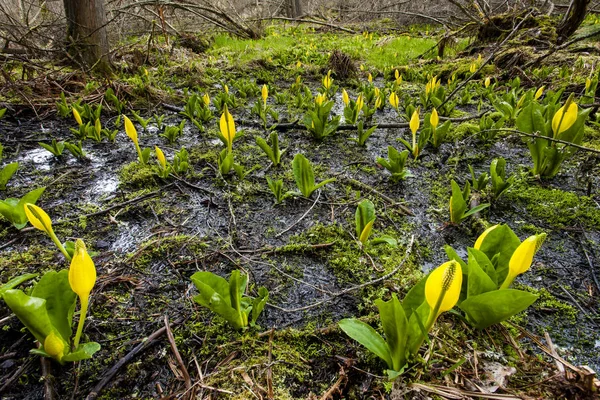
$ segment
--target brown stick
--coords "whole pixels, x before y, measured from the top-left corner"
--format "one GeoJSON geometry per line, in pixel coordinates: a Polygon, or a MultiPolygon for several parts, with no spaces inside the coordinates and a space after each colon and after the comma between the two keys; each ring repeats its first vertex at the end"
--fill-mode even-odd
{"type": "Polygon", "coordinates": [[[40,357],[41,366],[43,379],[44,379],[44,400],[52,400],[56,399],[53,384],[54,378],[51,371],[51,364],[49,359],[45,357],[40,357]]]}
{"type": "Polygon", "coordinates": [[[106,372],[101,380],[91,391],[86,398],[86,400],[95,400],[99,394],[104,388],[113,378],[119,370],[121,368],[129,362],[139,353],[149,347],[152,343],[166,332],[167,328],[163,326],[140,343],[125,356],[118,361],[111,369],[106,372]]]}
{"type": "MultiPolygon", "coordinates": [[[[191,381],[190,376],[185,365],[181,356],[177,348],[174,337],[170,328],[167,315],[165,315],[164,320],[166,331],[167,337],[169,341],[172,350],[175,356],[180,368],[184,378],[186,390],[188,392],[191,388],[191,381]]],[[[189,393],[186,398],[191,398],[193,393],[189,393]]]]}

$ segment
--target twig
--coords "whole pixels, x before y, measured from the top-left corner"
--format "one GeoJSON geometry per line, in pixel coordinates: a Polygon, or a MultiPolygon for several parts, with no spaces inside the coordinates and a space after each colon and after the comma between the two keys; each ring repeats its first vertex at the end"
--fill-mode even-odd
{"type": "MultiPolygon", "coordinates": [[[[172,350],[178,363],[184,378],[186,390],[188,392],[191,388],[191,381],[190,376],[176,345],[175,340],[169,325],[168,317],[166,314],[164,318],[164,323],[168,340],[170,344],[172,350]]],[[[193,397],[191,393],[188,397],[189,398],[193,397]]]]}
{"type": "Polygon", "coordinates": [[[397,273],[403,266],[408,259],[409,255],[411,254],[414,241],[414,235],[412,235],[403,258],[395,269],[389,273],[381,277],[362,284],[356,285],[333,294],[329,297],[325,299],[309,305],[292,309],[287,309],[267,303],[269,306],[283,312],[298,312],[317,307],[334,299],[365,287],[376,284],[389,278],[397,273]]]}
{"type": "Polygon", "coordinates": [[[275,237],[279,237],[287,232],[295,226],[307,216],[310,211],[314,208],[317,203],[319,199],[321,194],[321,189],[320,191],[319,189],[318,194],[316,199],[308,210],[295,222],[287,228],[275,235],[275,237]]]}
{"type": "Polygon", "coordinates": [[[32,363],[33,359],[33,357],[29,357],[25,363],[10,377],[8,378],[2,387],[0,387],[0,393],[2,393],[15,381],[21,376],[32,363]]]}
{"type": "Polygon", "coordinates": [[[129,362],[139,353],[149,347],[152,343],[166,332],[167,328],[163,326],[163,327],[159,329],[146,338],[133,349],[125,356],[118,361],[111,369],[106,372],[101,380],[86,397],[86,400],[94,400],[104,388],[113,378],[119,370],[121,368],[129,362]]]}
{"type": "Polygon", "coordinates": [[[321,398],[321,400],[329,400],[333,398],[335,393],[341,393],[340,388],[340,387],[347,379],[347,375],[343,367],[341,365],[340,368],[339,376],[335,383],[325,392],[321,398]]]}
{"type": "Polygon", "coordinates": [[[488,129],[479,132],[481,133],[497,131],[503,131],[517,134],[523,136],[542,139],[557,143],[563,144],[567,146],[574,147],[586,151],[598,154],[600,154],[600,150],[593,149],[566,141],[545,136],[536,134],[532,134],[518,130],[514,129],[506,128],[502,128],[498,129],[488,129]]]}
{"type": "Polygon", "coordinates": [[[56,398],[54,389],[53,385],[54,377],[52,376],[50,359],[42,356],[40,359],[43,379],[44,381],[44,400],[53,400],[56,398]]]}
{"type": "Polygon", "coordinates": [[[315,20],[311,19],[299,18],[277,17],[268,17],[249,20],[252,21],[279,20],[302,23],[310,23],[325,26],[339,30],[351,34],[355,34],[356,32],[350,29],[329,23],[315,20]]]}
{"type": "Polygon", "coordinates": [[[522,69],[526,69],[538,64],[540,62],[556,52],[570,46],[571,45],[578,42],[589,38],[595,36],[600,35],[600,31],[597,30],[589,34],[575,38],[551,49],[547,52],[534,60],[524,65],[522,69]]]}

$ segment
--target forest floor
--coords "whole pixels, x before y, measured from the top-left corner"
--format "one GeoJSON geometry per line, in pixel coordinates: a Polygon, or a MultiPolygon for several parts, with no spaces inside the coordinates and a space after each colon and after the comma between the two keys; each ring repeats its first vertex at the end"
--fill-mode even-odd
{"type": "MultiPolygon", "coordinates": [[[[35,340],[0,301],[0,396],[4,399],[42,399],[49,385],[59,398],[85,398],[132,349],[138,349],[102,388],[98,398],[203,398],[350,399],[373,398],[458,398],[483,394],[488,398],[592,398],[573,370],[566,375],[544,348],[555,350],[555,359],[599,371],[600,219],[600,130],[596,113],[588,118],[581,149],[565,161],[556,177],[544,180],[531,175],[532,162],[525,138],[507,131],[489,135],[480,132],[480,116],[485,112],[497,120],[503,115],[491,105],[484,78],[491,77],[492,92],[500,97],[517,86],[519,93],[545,86],[545,94],[563,89],[580,101],[587,78],[598,76],[598,43],[582,42],[595,50],[551,57],[518,81],[495,65],[485,66],[455,98],[457,103],[447,116],[453,121],[445,141],[437,150],[428,144],[417,160],[407,160],[411,176],[395,183],[375,159],[387,156],[388,146],[403,147],[398,138],[410,139],[409,126],[377,128],[362,147],[357,144],[355,130],[341,130],[322,141],[314,140],[300,122],[329,69],[330,54],[336,49],[348,54],[358,68],[355,76],[346,80],[334,77],[333,114],[343,116],[342,87],[355,100],[359,92],[377,87],[385,94],[385,107],[374,114],[373,121],[382,126],[407,123],[387,102],[397,69],[404,79],[398,89],[401,101],[417,104],[428,80],[436,75],[445,87],[453,75],[459,83],[470,77],[470,66],[478,63],[477,54],[467,54],[468,40],[461,39],[445,60],[425,52],[436,43],[436,35],[416,26],[400,34],[352,35],[276,25],[264,40],[250,41],[214,36],[201,54],[156,37],[151,47],[146,38],[133,38],[114,56],[120,74],[109,81],[61,71],[60,88],[42,86],[38,76],[19,83],[19,66],[5,66],[15,80],[0,92],[9,109],[0,123],[3,164],[18,162],[20,167],[1,196],[18,198],[34,188],[46,187],[38,203],[50,216],[60,240],[84,239],[93,255],[99,278],[92,294],[85,335],[103,347],[92,359],[72,364],[51,363],[51,372],[44,379],[39,357],[29,353],[35,340]],[[343,333],[336,323],[342,318],[359,317],[379,330],[375,300],[397,293],[400,298],[429,271],[448,260],[444,246],[452,246],[462,258],[486,226],[507,223],[521,239],[544,231],[548,236],[529,271],[518,278],[515,287],[540,295],[531,307],[506,322],[478,331],[457,314],[441,315],[418,357],[395,383],[384,377],[385,364],[343,333]],[[225,277],[237,268],[249,274],[251,295],[261,285],[269,290],[269,301],[255,328],[237,332],[226,321],[192,300],[197,291],[189,277],[197,271],[210,271],[225,277]],[[214,118],[200,129],[188,120],[173,144],[162,136],[165,126],[177,126],[186,118],[180,113],[192,93],[218,99],[227,86],[238,133],[233,145],[234,160],[249,173],[243,177],[219,173],[219,109],[210,105],[214,118]],[[507,161],[507,176],[514,176],[514,184],[485,210],[458,225],[449,223],[450,181],[456,180],[462,188],[471,178],[470,165],[478,177],[499,156],[507,161]],[[83,141],[84,159],[66,153],[56,158],[37,142],[74,141],[70,128],[77,128],[68,107],[62,118],[54,103],[62,90],[67,94],[66,104],[102,104],[101,125],[118,131],[114,141],[83,141]],[[109,86],[128,103],[122,113],[132,118],[131,108],[142,117],[136,123],[141,148],[159,146],[170,160],[183,147],[189,154],[189,171],[159,179],[155,160],[141,166],[114,104],[103,95],[109,86]],[[265,178],[282,179],[285,190],[296,190],[290,161],[300,152],[312,162],[317,180],[336,178],[308,198],[293,195],[276,205],[265,178]],[[281,166],[274,166],[254,140],[270,134],[250,108],[261,100],[260,87],[269,85],[268,105],[277,112],[280,124],[300,123],[275,130],[284,151],[281,166]],[[354,215],[358,203],[365,198],[374,202],[376,215],[372,237],[392,237],[397,243],[360,246],[355,237],[354,215]],[[182,368],[165,333],[165,316],[193,387],[187,388],[182,368]],[[20,93],[40,104],[35,110],[15,103],[20,93]],[[384,281],[377,280],[401,267],[384,281]]],[[[22,273],[41,273],[69,266],[44,233],[28,227],[19,231],[6,221],[0,221],[0,284],[22,273]]],[[[490,199],[489,190],[476,191],[482,202],[490,199]]],[[[268,127],[276,122],[268,115],[268,127]]]]}

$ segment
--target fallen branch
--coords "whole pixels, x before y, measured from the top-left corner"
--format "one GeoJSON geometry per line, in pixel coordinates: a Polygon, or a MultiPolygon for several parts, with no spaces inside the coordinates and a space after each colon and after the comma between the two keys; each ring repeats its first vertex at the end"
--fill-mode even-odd
{"type": "Polygon", "coordinates": [[[106,372],[101,380],[86,397],[86,400],[95,400],[104,388],[113,378],[120,369],[129,362],[139,353],[147,348],[157,339],[167,332],[167,328],[164,326],[159,329],[146,338],[133,349],[125,356],[118,361],[111,369],[106,372]]]}
{"type": "Polygon", "coordinates": [[[319,190],[318,193],[316,200],[314,202],[308,210],[295,222],[287,228],[275,235],[275,237],[279,237],[290,230],[306,217],[308,214],[315,206],[317,204],[321,194],[321,190],[319,190]]]}
{"type": "Polygon", "coordinates": [[[267,17],[263,18],[255,19],[248,20],[252,22],[258,21],[279,20],[301,23],[310,23],[318,25],[325,26],[339,30],[348,33],[352,34],[356,34],[356,32],[350,29],[346,28],[333,24],[316,20],[303,18],[273,17],[267,17]]]}
{"type": "MultiPolygon", "coordinates": [[[[171,348],[174,354],[184,378],[186,390],[186,392],[190,390],[192,386],[190,376],[176,345],[175,340],[169,325],[168,317],[166,314],[164,318],[164,323],[166,331],[167,337],[169,341],[171,348]]],[[[186,397],[191,399],[191,394],[186,397]]]]}
{"type": "Polygon", "coordinates": [[[538,138],[561,144],[572,147],[589,152],[597,154],[600,154],[600,150],[590,148],[569,142],[558,139],[537,134],[532,134],[521,131],[515,129],[505,128],[498,129],[489,129],[481,131],[481,133],[488,132],[498,132],[503,131],[512,133],[527,137],[538,138]]]}
{"type": "Polygon", "coordinates": [[[496,54],[504,45],[509,39],[511,39],[521,26],[529,17],[533,12],[533,8],[513,29],[506,37],[501,43],[496,46],[491,53],[473,74],[472,74],[453,90],[437,108],[440,109],[456,94],[470,81],[494,58],[496,54]]]}

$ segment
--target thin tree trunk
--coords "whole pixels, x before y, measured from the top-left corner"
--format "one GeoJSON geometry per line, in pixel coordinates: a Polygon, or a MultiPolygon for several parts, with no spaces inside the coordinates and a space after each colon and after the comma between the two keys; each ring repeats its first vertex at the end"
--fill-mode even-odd
{"type": "Polygon", "coordinates": [[[95,71],[106,72],[110,71],[109,54],[109,45],[106,27],[107,22],[104,4],[104,0],[64,0],[64,5],[67,22],[67,50],[73,58],[87,67],[93,67],[95,71]]]}
{"type": "Polygon", "coordinates": [[[585,18],[586,14],[586,10],[590,0],[572,0],[567,12],[557,29],[558,38],[556,43],[560,44],[566,41],[579,27],[585,18]]]}

